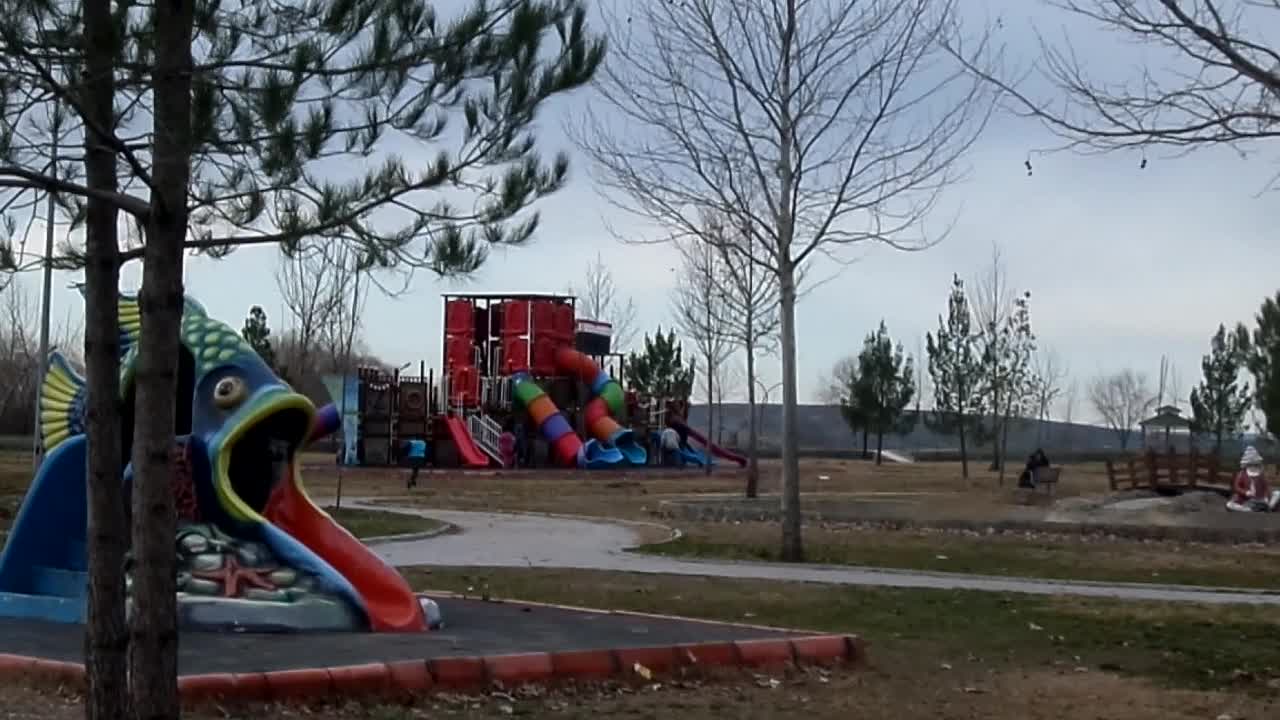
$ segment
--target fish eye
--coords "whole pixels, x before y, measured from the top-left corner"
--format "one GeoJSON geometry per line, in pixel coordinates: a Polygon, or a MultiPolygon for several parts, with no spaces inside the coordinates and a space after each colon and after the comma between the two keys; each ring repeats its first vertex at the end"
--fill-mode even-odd
{"type": "Polygon", "coordinates": [[[240,378],[234,377],[225,377],[218,381],[214,389],[214,402],[220,408],[225,410],[233,408],[243,401],[246,393],[246,386],[240,378]]]}

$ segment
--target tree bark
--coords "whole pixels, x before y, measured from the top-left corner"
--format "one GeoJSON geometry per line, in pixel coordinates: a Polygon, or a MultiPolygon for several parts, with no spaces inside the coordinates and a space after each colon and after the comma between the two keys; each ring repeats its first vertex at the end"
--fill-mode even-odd
{"type": "MultiPolygon", "coordinates": [[[[118,720],[129,716],[126,593],[123,571],[128,542],[121,477],[123,451],[121,433],[122,407],[119,383],[120,341],[118,326],[119,274],[117,210],[112,204],[91,197],[86,200],[85,332],[84,343],[87,390],[87,475],[86,479],[88,600],[85,652],[87,683],[85,713],[88,720],[118,720]]],[[[108,142],[93,131],[92,127],[113,128],[115,33],[109,0],[86,0],[83,4],[85,61],[81,102],[90,121],[84,139],[86,186],[114,193],[118,185],[115,155],[108,148],[108,142]]]]}
{"type": "Polygon", "coordinates": [[[962,467],[962,477],[967,480],[970,476],[969,473],[967,452],[966,431],[965,424],[968,420],[961,414],[958,434],[959,438],[962,467]]]}
{"type": "Polygon", "coordinates": [[[781,341],[783,400],[782,435],[782,560],[789,562],[802,562],[804,558],[800,501],[798,442],[797,431],[797,384],[795,314],[796,294],[794,271],[790,266],[784,266],[780,278],[781,341]]]}
{"type": "Polygon", "coordinates": [[[133,540],[135,563],[133,571],[134,612],[130,624],[130,683],[137,720],[161,720],[180,717],[177,681],[177,652],[175,562],[175,509],[169,483],[180,351],[179,334],[183,305],[183,246],[187,230],[186,193],[190,177],[192,0],[175,0],[155,5],[154,129],[152,210],[144,254],[144,278],[139,300],[142,326],[138,359],[134,441],[133,540]]]}
{"type": "Polygon", "coordinates": [[[745,494],[747,498],[758,498],[759,484],[758,441],[758,430],[756,412],[755,371],[754,340],[748,329],[748,340],[744,348],[747,380],[748,424],[748,457],[747,478],[745,494]]]}
{"type": "MultiPolygon", "coordinates": [[[[704,450],[706,454],[704,465],[704,474],[710,477],[712,470],[712,457],[711,444],[715,442],[714,425],[716,406],[714,402],[714,373],[712,367],[712,352],[708,352],[706,356],[707,363],[706,376],[707,398],[707,432],[704,450]]],[[[711,349],[710,341],[708,341],[708,349],[711,349]]]]}
{"type": "Polygon", "coordinates": [[[883,425],[877,427],[877,449],[875,463],[878,466],[882,465],[883,439],[883,425]]]}

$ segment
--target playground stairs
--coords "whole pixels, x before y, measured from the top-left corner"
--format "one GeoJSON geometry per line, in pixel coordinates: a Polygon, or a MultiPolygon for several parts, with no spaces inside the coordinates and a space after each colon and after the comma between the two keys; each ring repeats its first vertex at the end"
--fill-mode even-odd
{"type": "Polygon", "coordinates": [[[473,412],[467,415],[467,428],[478,447],[493,459],[502,468],[503,461],[500,449],[499,440],[503,431],[501,425],[491,417],[481,412],[473,412]]]}

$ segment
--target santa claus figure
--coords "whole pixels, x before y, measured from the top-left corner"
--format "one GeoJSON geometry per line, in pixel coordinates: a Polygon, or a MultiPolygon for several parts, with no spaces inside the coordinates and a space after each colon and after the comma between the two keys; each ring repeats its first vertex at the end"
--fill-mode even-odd
{"type": "Polygon", "coordinates": [[[1253,512],[1264,512],[1275,511],[1280,505],[1280,490],[1270,491],[1263,470],[1263,458],[1254,447],[1250,446],[1245,449],[1241,459],[1241,469],[1233,483],[1233,493],[1226,507],[1230,511],[1253,512]]]}

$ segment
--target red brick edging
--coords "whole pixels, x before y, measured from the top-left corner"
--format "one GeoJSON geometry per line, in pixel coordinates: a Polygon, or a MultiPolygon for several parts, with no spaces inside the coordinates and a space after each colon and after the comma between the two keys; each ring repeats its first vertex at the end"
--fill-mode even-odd
{"type": "MultiPolygon", "coordinates": [[[[657,676],[683,668],[708,667],[769,667],[794,662],[820,664],[843,662],[859,664],[865,661],[865,647],[857,636],[821,635],[802,637],[603,650],[525,653],[476,657],[451,657],[334,667],[233,674],[225,673],[180,676],[179,686],[183,699],[196,702],[212,700],[279,701],[417,694],[437,689],[462,690],[483,688],[495,683],[510,685],[633,676],[645,670],[657,676]]],[[[43,681],[82,687],[86,675],[82,664],[0,653],[0,681],[43,681]]]]}
{"type": "MultiPolygon", "coordinates": [[[[475,690],[497,683],[507,685],[652,676],[701,667],[758,668],[796,663],[811,664],[849,663],[857,666],[866,662],[866,644],[857,636],[812,634],[804,636],[583,651],[539,652],[484,656],[449,657],[265,672],[186,675],[179,678],[179,687],[183,700],[194,703],[219,700],[258,701],[292,701],[416,695],[435,690],[475,690]]],[[[80,688],[85,684],[85,670],[83,664],[0,653],[0,682],[41,681],[80,688]]]]}

